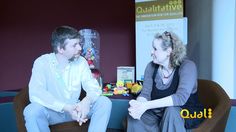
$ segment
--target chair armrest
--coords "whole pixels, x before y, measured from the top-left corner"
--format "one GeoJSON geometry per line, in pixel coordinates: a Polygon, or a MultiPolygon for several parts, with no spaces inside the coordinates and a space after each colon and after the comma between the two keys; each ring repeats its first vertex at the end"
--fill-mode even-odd
{"type": "Polygon", "coordinates": [[[24,117],[23,114],[24,109],[29,103],[28,87],[25,88],[24,88],[14,97],[13,101],[14,107],[16,114],[16,120],[18,131],[19,132],[26,132],[25,123],[24,117]]]}
{"type": "Polygon", "coordinates": [[[213,114],[211,119],[205,119],[202,124],[199,124],[201,125],[197,128],[192,130],[194,131],[192,132],[209,132],[220,131],[224,131],[227,121],[230,110],[230,104],[224,105],[223,104],[218,106],[213,110],[213,114]]]}
{"type": "Polygon", "coordinates": [[[82,87],[81,92],[79,99],[82,100],[85,96],[86,98],[86,93],[82,87]]]}

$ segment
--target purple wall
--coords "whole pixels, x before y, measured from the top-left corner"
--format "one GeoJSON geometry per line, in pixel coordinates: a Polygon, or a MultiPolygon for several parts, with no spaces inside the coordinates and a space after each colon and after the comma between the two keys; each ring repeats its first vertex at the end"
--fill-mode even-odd
{"type": "Polygon", "coordinates": [[[0,59],[1,63],[0,68],[0,90],[10,90],[19,89],[27,86],[30,78],[32,66],[34,59],[42,54],[51,52],[50,39],[51,32],[58,26],[63,25],[69,25],[78,29],[87,28],[91,28],[97,30],[100,34],[101,43],[100,48],[100,61],[101,71],[105,82],[112,82],[116,81],[116,67],[123,65],[135,65],[135,11],[135,4],[133,0],[101,0],[97,1],[85,0],[43,0],[33,1],[29,0],[12,2],[8,0],[4,0],[0,2],[0,38],[1,48],[0,59]]]}

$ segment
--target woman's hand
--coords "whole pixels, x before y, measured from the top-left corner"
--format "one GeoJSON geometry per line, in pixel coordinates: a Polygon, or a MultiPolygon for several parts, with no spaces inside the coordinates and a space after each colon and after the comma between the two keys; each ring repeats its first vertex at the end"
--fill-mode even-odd
{"type": "Polygon", "coordinates": [[[139,121],[143,113],[147,110],[146,103],[147,102],[143,102],[135,100],[132,100],[129,102],[130,106],[128,109],[130,116],[131,116],[135,119],[139,119],[139,121]]]}

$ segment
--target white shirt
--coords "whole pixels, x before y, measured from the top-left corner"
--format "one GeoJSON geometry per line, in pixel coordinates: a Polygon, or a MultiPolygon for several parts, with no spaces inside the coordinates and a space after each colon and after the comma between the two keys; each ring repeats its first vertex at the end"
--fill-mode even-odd
{"type": "Polygon", "coordinates": [[[29,84],[29,97],[31,102],[35,102],[40,104],[48,108],[56,111],[61,112],[65,104],[73,104],[77,103],[81,92],[81,85],[86,92],[88,97],[94,101],[101,95],[101,90],[98,83],[95,78],[93,78],[87,62],[83,57],[79,57],[76,61],[70,62],[64,69],[60,69],[58,62],[56,58],[55,53],[52,53],[43,55],[36,59],[33,66],[31,78],[29,84]]]}

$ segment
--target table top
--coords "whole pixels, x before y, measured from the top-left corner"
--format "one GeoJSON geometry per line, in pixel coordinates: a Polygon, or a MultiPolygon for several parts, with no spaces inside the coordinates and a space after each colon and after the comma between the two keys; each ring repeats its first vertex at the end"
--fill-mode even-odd
{"type": "Polygon", "coordinates": [[[131,94],[128,95],[130,96],[125,96],[121,94],[116,94],[118,95],[107,96],[108,98],[113,99],[124,99],[129,100],[137,98],[135,97],[137,96],[135,96],[131,94]]]}

